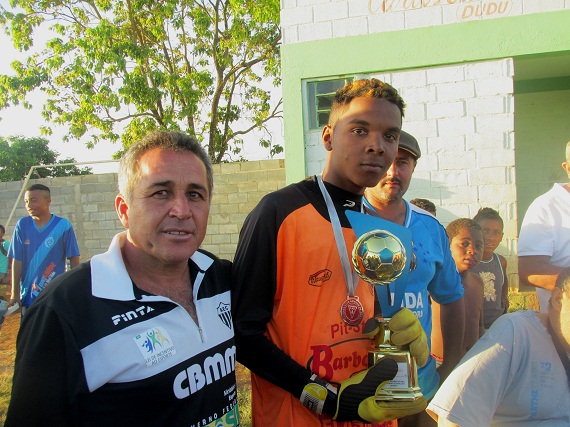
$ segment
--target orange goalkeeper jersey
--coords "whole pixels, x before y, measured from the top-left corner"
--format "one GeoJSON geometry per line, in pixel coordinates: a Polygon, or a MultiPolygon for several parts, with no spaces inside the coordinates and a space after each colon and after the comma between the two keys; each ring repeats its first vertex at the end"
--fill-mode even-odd
{"type": "MultiPolygon", "coordinates": [[[[367,354],[372,342],[361,334],[364,324],[374,313],[374,296],[372,286],[360,279],[355,293],[365,310],[362,322],[356,326],[348,326],[340,317],[340,308],[348,294],[337,248],[325,205],[314,180],[306,180],[267,196],[249,216],[244,225],[234,263],[237,274],[235,315],[236,334],[265,334],[273,344],[299,364],[329,382],[338,383],[367,368],[367,354]]],[[[358,427],[372,425],[356,422],[336,422],[326,415],[319,416],[304,407],[296,396],[278,386],[254,374],[252,378],[253,408],[253,425],[257,427],[314,426],[358,427]]],[[[343,213],[347,208],[360,209],[360,197],[332,188],[327,185],[340,217],[349,257],[356,238],[343,213]]],[[[272,376],[287,375],[288,365],[271,364],[272,353],[262,352],[259,363],[272,376]]],[[[396,426],[395,421],[373,426],[396,426]]],[[[236,352],[240,360],[240,347],[236,352]]],[[[250,366],[253,372],[257,366],[250,366]]]]}

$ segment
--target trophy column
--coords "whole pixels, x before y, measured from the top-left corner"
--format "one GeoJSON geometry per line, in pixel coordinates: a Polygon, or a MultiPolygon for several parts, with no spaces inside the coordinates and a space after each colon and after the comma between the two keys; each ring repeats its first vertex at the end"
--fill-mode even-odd
{"type": "Polygon", "coordinates": [[[390,340],[389,317],[395,314],[400,308],[405,288],[405,282],[413,254],[411,250],[411,233],[409,237],[408,252],[399,237],[389,231],[377,229],[365,232],[357,239],[352,252],[352,261],[357,274],[366,281],[376,286],[377,294],[383,315],[369,320],[365,325],[364,333],[369,336],[377,330],[378,332],[372,337],[373,345],[368,354],[368,367],[372,366],[379,361],[387,357],[396,361],[399,369],[395,378],[383,387],[376,396],[377,400],[390,401],[415,400],[423,397],[418,382],[417,365],[415,360],[406,349],[393,345],[390,340]],[[392,298],[389,283],[393,283],[396,289],[392,298]],[[407,257],[407,252],[412,254],[407,257]]]}
{"type": "Polygon", "coordinates": [[[368,366],[370,367],[386,357],[393,359],[398,365],[398,372],[393,380],[390,381],[376,396],[377,400],[388,401],[408,401],[418,399],[423,397],[418,382],[417,365],[415,360],[408,351],[392,344],[390,341],[390,330],[388,326],[389,318],[374,318],[373,321],[377,321],[380,325],[380,331],[376,337],[374,337],[372,347],[368,353],[368,366]]]}

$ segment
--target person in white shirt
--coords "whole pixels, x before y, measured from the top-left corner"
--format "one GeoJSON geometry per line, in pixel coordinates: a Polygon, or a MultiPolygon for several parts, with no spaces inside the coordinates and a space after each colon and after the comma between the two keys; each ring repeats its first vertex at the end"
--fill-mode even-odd
{"type": "Polygon", "coordinates": [[[548,313],[541,313],[531,310],[506,314],[497,319],[486,334],[471,348],[440,388],[427,408],[428,413],[443,427],[456,426],[464,427],[497,426],[570,426],[570,360],[568,355],[570,351],[570,268],[561,271],[552,292],[548,313]]]}
{"type": "MultiPolygon", "coordinates": [[[[570,183],[555,183],[552,189],[535,199],[526,212],[521,228],[518,241],[519,281],[523,284],[537,287],[537,295],[539,299],[541,312],[546,312],[548,308],[548,301],[558,275],[563,269],[570,266],[570,233],[567,228],[570,223],[570,183]]],[[[570,140],[566,145],[566,161],[561,164],[570,179],[570,140]]]]}

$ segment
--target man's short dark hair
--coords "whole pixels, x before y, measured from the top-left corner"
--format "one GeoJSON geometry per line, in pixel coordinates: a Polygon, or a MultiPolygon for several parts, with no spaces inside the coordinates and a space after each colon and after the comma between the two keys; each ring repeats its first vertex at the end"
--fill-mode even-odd
{"type": "Polygon", "coordinates": [[[1,231],[4,235],[6,231],[4,226],[2,225],[0,225],[0,233],[1,231]]]}
{"type": "Polygon", "coordinates": [[[570,291],[570,267],[565,269],[558,275],[555,285],[555,286],[565,292],[570,291]]]}
{"type": "Polygon", "coordinates": [[[49,194],[51,194],[50,189],[50,188],[45,185],[36,183],[31,185],[26,188],[26,192],[29,192],[38,190],[45,191],[49,194]]]}
{"type": "Polygon", "coordinates": [[[388,84],[374,78],[367,80],[368,79],[356,80],[347,84],[336,92],[331,108],[329,118],[328,124],[331,128],[335,126],[340,116],[346,109],[352,100],[356,98],[363,97],[383,99],[395,104],[400,110],[402,117],[404,116],[405,103],[397,90],[388,84]]]}
{"type": "Polygon", "coordinates": [[[505,227],[504,226],[503,220],[498,212],[498,211],[488,207],[482,207],[484,208],[480,208],[476,215],[475,215],[473,219],[479,223],[483,220],[496,220],[500,222],[501,223],[501,227],[505,227]]]}
{"type": "Polygon", "coordinates": [[[180,152],[187,151],[196,155],[202,162],[206,168],[209,197],[211,199],[214,184],[213,181],[213,168],[209,156],[197,140],[181,132],[163,131],[153,131],[145,136],[139,141],[131,145],[123,155],[120,160],[118,179],[119,192],[124,196],[127,201],[131,200],[132,193],[138,179],[140,171],[139,167],[139,161],[143,154],[150,150],[155,148],[180,152]]]}

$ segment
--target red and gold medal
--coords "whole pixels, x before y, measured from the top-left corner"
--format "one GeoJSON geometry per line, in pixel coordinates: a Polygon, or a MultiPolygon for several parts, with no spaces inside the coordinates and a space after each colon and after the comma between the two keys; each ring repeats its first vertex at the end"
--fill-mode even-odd
{"type": "Polygon", "coordinates": [[[362,322],[364,314],[364,310],[362,305],[359,300],[358,296],[349,296],[342,304],[340,308],[340,314],[343,321],[349,326],[358,326],[362,322]]]}

